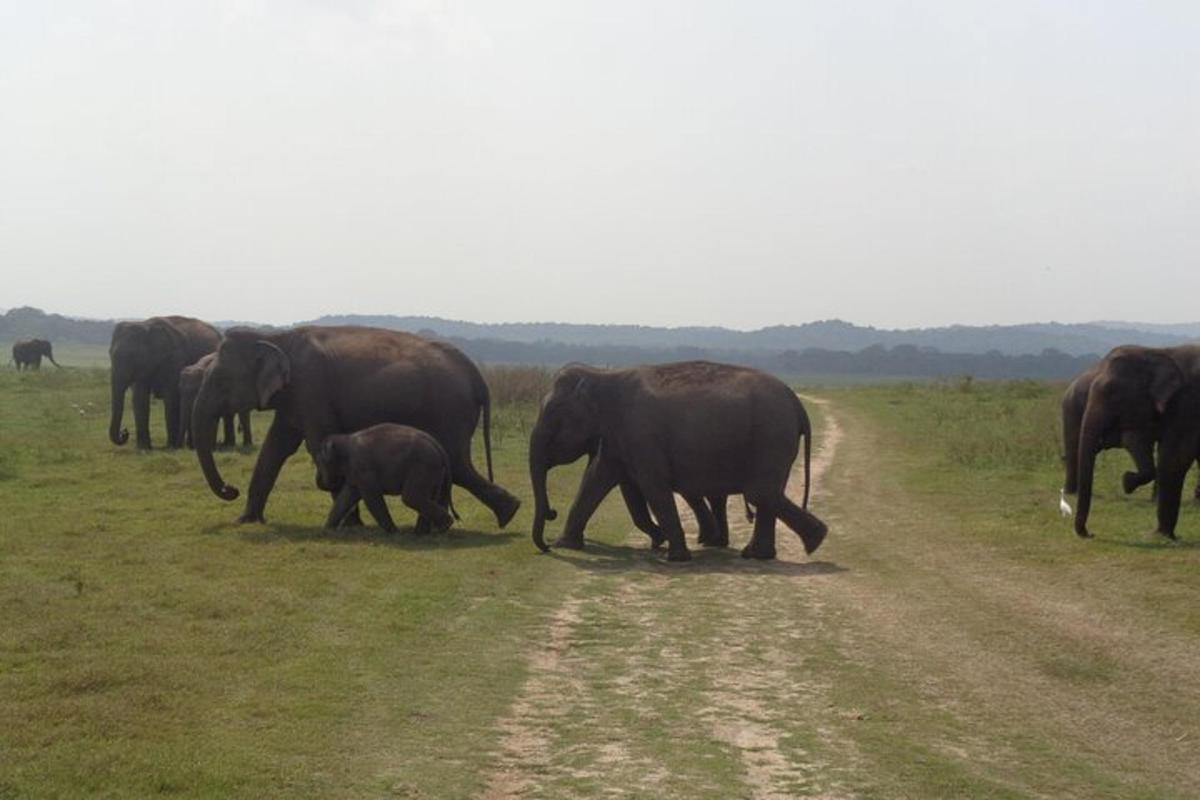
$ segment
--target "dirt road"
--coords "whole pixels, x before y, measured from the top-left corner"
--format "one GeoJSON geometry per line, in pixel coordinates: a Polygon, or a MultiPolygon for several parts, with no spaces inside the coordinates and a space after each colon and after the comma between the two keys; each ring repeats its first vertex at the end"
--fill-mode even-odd
{"type": "MultiPolygon", "coordinates": [[[[822,421],[813,469],[813,509],[831,524],[830,538],[815,560],[806,559],[799,540],[780,525],[776,563],[742,561],[736,551],[751,535],[739,511],[731,514],[733,547],[727,551],[696,550],[693,563],[673,566],[649,554],[581,562],[581,580],[552,616],[529,657],[529,677],[501,725],[484,798],[643,797],[1067,797],[1187,796],[1200,782],[1192,751],[1199,739],[1200,697],[1189,687],[1199,662],[1194,642],[1080,597],[1071,586],[1048,584],[1040,574],[1018,571],[996,553],[969,540],[881,474],[872,422],[806,397],[822,421]],[[1132,681],[1156,681],[1161,689],[1125,691],[1132,681]]],[[[803,476],[795,470],[788,494],[801,496],[803,476]]],[[[634,530],[628,545],[644,549],[647,540],[634,530]]],[[[680,506],[693,540],[695,522],[680,506]]]]}

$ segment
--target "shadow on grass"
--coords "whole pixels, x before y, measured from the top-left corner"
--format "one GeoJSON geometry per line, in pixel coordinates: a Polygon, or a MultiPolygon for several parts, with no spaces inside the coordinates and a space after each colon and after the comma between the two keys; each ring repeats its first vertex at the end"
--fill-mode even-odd
{"type": "Polygon", "coordinates": [[[1140,550],[1183,550],[1200,548],[1200,540],[1193,539],[1187,540],[1179,539],[1173,540],[1156,533],[1150,533],[1138,539],[1131,540],[1105,536],[1096,536],[1094,540],[1107,546],[1140,550]]]}
{"type": "Polygon", "coordinates": [[[626,545],[616,545],[588,541],[583,551],[555,548],[543,556],[570,564],[583,571],[602,574],[638,571],[662,574],[689,575],[714,574],[779,575],[802,577],[843,573],[849,570],[833,562],[819,561],[797,562],[779,559],[767,561],[742,558],[737,548],[695,548],[691,550],[693,560],[686,562],[670,562],[666,560],[666,551],[626,545]]]}
{"type": "MultiPolygon", "coordinates": [[[[262,525],[255,525],[236,531],[238,539],[253,544],[275,544],[286,542],[301,544],[318,542],[334,544],[382,546],[411,551],[444,550],[497,546],[506,544],[520,535],[512,531],[484,532],[475,530],[452,528],[446,532],[417,536],[411,526],[401,526],[398,532],[390,534],[375,526],[358,526],[333,530],[317,526],[280,525],[269,523],[262,525]]],[[[214,525],[203,530],[205,534],[220,535],[228,530],[228,525],[214,525]]]]}

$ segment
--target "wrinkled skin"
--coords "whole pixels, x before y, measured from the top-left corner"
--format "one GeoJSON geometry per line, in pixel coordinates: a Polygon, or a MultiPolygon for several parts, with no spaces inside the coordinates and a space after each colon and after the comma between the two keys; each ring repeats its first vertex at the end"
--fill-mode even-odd
{"type": "Polygon", "coordinates": [[[120,322],[115,326],[110,346],[112,405],[108,438],[116,445],[123,445],[128,439],[128,431],[122,427],[125,391],[132,386],[137,446],[142,449],[151,449],[149,424],[150,400],[152,396],[163,399],[168,447],[183,446],[181,435],[179,382],[182,369],[216,349],[221,339],[220,333],[207,323],[189,317],[170,316],[152,318],[139,322],[120,322]]]}
{"type": "MultiPolygon", "coordinates": [[[[196,398],[205,374],[215,358],[215,353],[210,353],[181,371],[179,384],[180,398],[180,440],[189,448],[195,447],[191,427],[191,420],[196,398]]],[[[238,425],[242,433],[242,446],[247,447],[253,446],[253,439],[249,411],[240,411],[236,415],[238,425]]],[[[223,447],[229,448],[236,447],[235,414],[223,415],[224,431],[223,447]]]]}
{"type": "MultiPolygon", "coordinates": [[[[260,448],[241,522],[263,522],[266,502],[284,461],[303,444],[313,456],[327,437],[360,430],[382,422],[405,424],[426,431],[440,443],[448,455],[454,483],[468,490],[493,511],[501,528],[516,514],[520,500],[477,472],[471,460],[471,440],[482,415],[485,452],[491,476],[490,395],[478,368],[455,347],[410,334],[373,328],[346,326],[332,327],[308,326],[275,333],[236,328],[227,332],[197,394],[192,421],[197,456],[211,491],[226,501],[239,497],[239,491],[224,482],[213,459],[217,422],[224,414],[253,409],[274,409],[274,419],[260,448]]],[[[344,523],[354,524],[357,512],[353,509],[344,523]]]]}
{"type": "Polygon", "coordinates": [[[1107,442],[1130,431],[1158,430],[1157,463],[1155,469],[1158,485],[1157,501],[1158,533],[1174,539],[1184,479],[1187,471],[1200,452],[1200,345],[1168,348],[1126,346],[1115,348],[1100,363],[1090,389],[1079,436],[1078,457],[1078,501],[1074,523],[1076,533],[1082,537],[1090,537],[1088,526],[1096,456],[1107,442]]]}
{"type": "MultiPolygon", "coordinates": [[[[1079,440],[1090,389],[1100,369],[1100,365],[1096,365],[1078,376],[1068,385],[1061,402],[1065,478],[1063,488],[1065,494],[1074,495],[1078,490],[1079,440]]],[[[1157,420],[1147,428],[1112,428],[1105,433],[1098,444],[1101,450],[1120,447],[1126,449],[1136,466],[1136,471],[1126,471],[1122,478],[1122,486],[1125,493],[1131,493],[1140,487],[1155,480],[1154,449],[1159,437],[1157,420]]],[[[1193,493],[1200,500],[1200,480],[1193,493]]],[[[1152,496],[1158,496],[1156,487],[1152,496]]]]}
{"type": "Polygon", "coordinates": [[[47,358],[55,367],[62,368],[53,358],[51,341],[41,339],[26,339],[15,342],[12,347],[12,358],[17,370],[26,369],[40,369],[42,357],[47,358]]]}
{"type": "Polygon", "coordinates": [[[406,506],[419,513],[415,533],[422,534],[449,529],[456,517],[451,500],[451,478],[449,457],[436,439],[422,431],[408,426],[384,423],[350,434],[334,435],[326,438],[314,458],[318,469],[317,488],[336,493],[335,503],[326,521],[326,528],[337,528],[361,498],[382,529],[393,533],[397,529],[384,500],[384,495],[399,495],[406,506]]]}
{"type": "Polygon", "coordinates": [[[543,404],[530,441],[530,473],[535,498],[534,541],[543,551],[545,521],[556,518],[545,487],[548,470],[589,455],[589,463],[556,547],[582,548],[584,528],[600,502],[614,487],[621,486],[632,515],[636,507],[648,505],[668,542],[668,559],[680,561],[690,558],[674,502],[675,493],[694,500],[740,494],[756,509],[754,536],[742,552],[743,557],[769,559],[775,556],[775,521],[779,517],[800,536],[809,554],[817,550],[827,531],[825,524],[786,497],[784,490],[802,438],[805,446],[806,507],[811,449],[811,425],[800,401],[786,385],[761,371],[708,362],[696,361],[608,371],[575,365],[561,370],[543,404]]]}

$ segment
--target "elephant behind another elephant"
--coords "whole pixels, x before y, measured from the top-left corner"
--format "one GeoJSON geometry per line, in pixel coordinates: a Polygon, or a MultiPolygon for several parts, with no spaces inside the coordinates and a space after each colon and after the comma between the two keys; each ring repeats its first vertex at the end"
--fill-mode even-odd
{"type": "MultiPolygon", "coordinates": [[[[215,353],[209,353],[193,364],[181,369],[179,386],[180,396],[180,441],[189,448],[194,447],[191,423],[195,400],[205,375],[215,358],[215,353]]],[[[250,447],[254,444],[249,411],[241,411],[236,414],[238,424],[241,429],[243,446],[250,447]]],[[[233,447],[237,445],[234,418],[235,414],[224,414],[223,418],[224,424],[224,434],[223,447],[233,447]]]]}

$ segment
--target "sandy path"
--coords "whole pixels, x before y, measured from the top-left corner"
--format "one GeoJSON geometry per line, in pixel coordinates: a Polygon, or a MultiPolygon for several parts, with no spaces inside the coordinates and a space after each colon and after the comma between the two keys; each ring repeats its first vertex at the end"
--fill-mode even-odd
{"type": "MultiPolygon", "coordinates": [[[[529,659],[529,678],[500,726],[501,745],[483,797],[487,800],[524,797],[623,796],[638,790],[654,796],[723,796],[731,787],[689,771],[693,761],[687,752],[679,760],[648,752],[646,744],[637,742],[643,721],[654,728],[681,716],[666,726],[695,751],[710,746],[736,777],[738,796],[771,799],[801,796],[851,796],[840,780],[857,760],[854,746],[829,727],[814,730],[819,747],[793,741],[803,720],[829,715],[828,685],[812,675],[798,681],[796,673],[812,637],[829,635],[821,615],[823,574],[807,567],[800,539],[780,524],[777,540],[778,561],[768,564],[732,561],[731,554],[699,551],[691,565],[665,568],[647,554],[647,565],[608,579],[585,572],[573,595],[555,612],[529,659]],[[674,675],[689,676],[685,697],[664,692],[664,682],[674,675]],[[808,619],[768,612],[781,596],[808,619]],[[615,632],[608,654],[594,639],[615,632]],[[682,616],[704,624],[700,630],[676,622],[682,616]]],[[[815,499],[843,435],[836,419],[828,412],[811,468],[815,499]]],[[[730,526],[735,549],[748,540],[752,531],[736,503],[731,505],[730,526]]],[[[802,464],[798,463],[789,482],[789,495],[803,495],[802,464]]],[[[685,528],[695,530],[690,508],[678,501],[685,528]]],[[[645,548],[646,537],[631,529],[628,544],[645,548]]]]}

